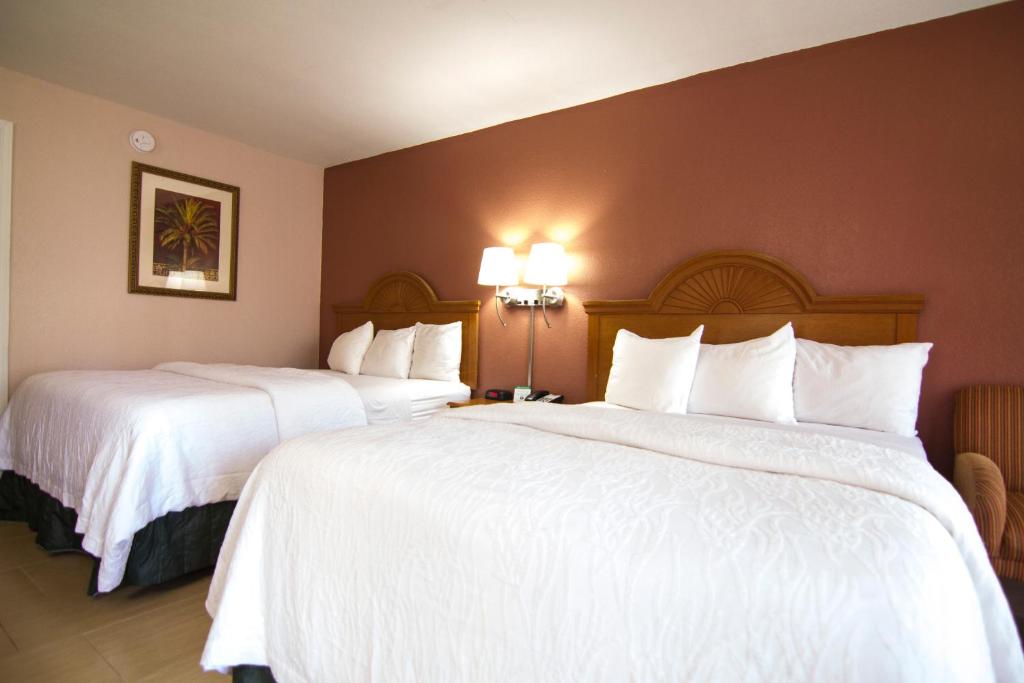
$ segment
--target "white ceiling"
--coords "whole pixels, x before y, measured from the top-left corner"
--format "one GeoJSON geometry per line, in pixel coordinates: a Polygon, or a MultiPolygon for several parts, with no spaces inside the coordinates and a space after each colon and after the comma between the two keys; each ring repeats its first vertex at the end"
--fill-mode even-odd
{"type": "Polygon", "coordinates": [[[981,0],[406,0],[0,0],[0,65],[148,111],[288,156],[327,166],[454,135],[743,62],[939,17],[994,3],[981,0]]]}

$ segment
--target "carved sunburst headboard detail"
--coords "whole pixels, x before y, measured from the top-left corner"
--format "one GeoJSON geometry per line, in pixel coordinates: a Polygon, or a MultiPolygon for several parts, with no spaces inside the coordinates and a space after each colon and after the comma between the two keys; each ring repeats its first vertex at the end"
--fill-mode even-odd
{"type": "Polygon", "coordinates": [[[384,281],[378,282],[376,287],[371,290],[364,303],[366,310],[376,312],[396,312],[400,311],[417,312],[425,312],[430,310],[430,304],[427,293],[423,287],[426,283],[418,283],[409,278],[392,277],[384,281]]]}
{"type": "Polygon", "coordinates": [[[669,272],[654,289],[646,304],[663,314],[723,314],[799,312],[807,310],[817,296],[803,276],[782,262],[769,256],[752,252],[725,251],[709,253],[686,262],[669,272]]]}
{"type": "Polygon", "coordinates": [[[759,268],[736,265],[719,265],[694,274],[670,291],[660,310],[684,313],[726,313],[775,312],[800,310],[801,304],[798,295],[775,275],[759,268]]]}

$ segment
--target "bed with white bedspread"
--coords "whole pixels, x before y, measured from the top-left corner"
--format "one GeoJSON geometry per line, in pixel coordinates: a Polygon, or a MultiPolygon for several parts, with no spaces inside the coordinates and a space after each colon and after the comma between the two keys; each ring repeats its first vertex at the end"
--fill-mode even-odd
{"type": "Polygon", "coordinates": [[[0,469],[15,472],[77,514],[74,531],[82,535],[81,548],[100,559],[95,588],[104,593],[120,585],[136,532],[168,513],[237,499],[247,478],[261,457],[282,441],[312,432],[427,418],[450,401],[467,399],[470,389],[462,383],[347,375],[331,371],[175,362],[140,371],[68,371],[37,374],[24,381],[0,420],[0,469]]]}
{"type": "Polygon", "coordinates": [[[217,670],[240,664],[269,665],[280,681],[357,680],[649,680],[1009,681],[1024,679],[1024,661],[1013,620],[969,512],[951,485],[915,454],[895,447],[805,430],[638,411],[528,404],[451,410],[424,424],[323,433],[294,440],[270,453],[247,484],[223,547],[207,604],[214,621],[201,663],[217,670]]]}
{"type": "Polygon", "coordinates": [[[769,255],[721,250],[686,261],[667,274],[645,300],[588,301],[587,398],[641,409],[526,404],[458,409],[422,424],[320,434],[292,441],[267,456],[247,485],[225,541],[207,603],[213,622],[202,661],[206,668],[235,668],[236,681],[271,674],[282,682],[332,680],[647,680],[1024,681],[1024,659],[1013,620],[969,512],[950,484],[930,466],[915,431],[920,384],[930,344],[915,342],[924,297],[913,295],[822,296],[797,271],[769,255]]]}
{"type": "Polygon", "coordinates": [[[366,415],[360,395],[340,374],[284,368],[166,363],[146,371],[81,371],[42,373],[24,380],[0,421],[0,470],[13,470],[77,513],[76,532],[83,534],[82,548],[100,559],[98,590],[107,592],[120,584],[135,532],[166,513],[237,498],[258,460],[281,441],[315,431],[367,425],[366,415]]]}

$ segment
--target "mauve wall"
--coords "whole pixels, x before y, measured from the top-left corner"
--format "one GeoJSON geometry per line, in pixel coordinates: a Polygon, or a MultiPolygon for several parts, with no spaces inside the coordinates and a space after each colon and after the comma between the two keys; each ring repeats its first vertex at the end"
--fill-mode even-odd
{"type": "Polygon", "coordinates": [[[526,311],[512,311],[509,329],[499,327],[485,289],[475,284],[481,249],[489,245],[557,239],[575,256],[567,308],[552,314],[553,329],[538,328],[535,385],[564,393],[573,401],[584,399],[586,322],[580,299],[643,297],[677,263],[710,249],[739,248],[765,251],[797,267],[823,294],[922,293],[928,298],[919,336],[937,343],[926,373],[919,427],[933,462],[944,473],[951,471],[950,424],[954,389],[973,382],[1024,382],[1019,344],[1024,332],[1024,138],[1024,3],[1016,2],[706,74],[622,96],[328,169],[325,176],[321,319],[321,361],[334,335],[330,304],[358,300],[374,278],[391,269],[409,269],[423,274],[443,298],[479,298],[484,301],[481,329],[481,387],[506,387],[525,381],[526,311]]]}
{"type": "Polygon", "coordinates": [[[197,129],[0,68],[0,117],[14,122],[10,377],[12,390],[29,374],[46,370],[97,368],[141,368],[173,359],[309,367],[316,364],[323,171],[319,167],[283,158],[197,129]],[[127,293],[128,223],[131,161],[135,160],[240,186],[238,298],[235,302],[198,300],[127,293]],[[128,134],[139,127],[151,131],[157,139],[157,149],[149,154],[137,154],[128,144],[128,134]]]}

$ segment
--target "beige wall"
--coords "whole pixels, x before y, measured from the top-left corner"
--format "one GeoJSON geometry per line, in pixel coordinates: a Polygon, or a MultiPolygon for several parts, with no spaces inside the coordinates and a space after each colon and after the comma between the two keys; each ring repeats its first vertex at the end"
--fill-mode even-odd
{"type": "Polygon", "coordinates": [[[316,365],[321,248],[323,170],[133,109],[0,68],[0,117],[14,122],[10,380],[12,391],[25,376],[47,370],[79,368],[141,368],[173,359],[311,367],[316,365]],[[127,252],[130,167],[133,160],[240,186],[238,297],[234,302],[127,294],[127,252]],[[127,144],[130,131],[141,128],[151,131],[158,141],[155,152],[138,154],[127,144]]]}

